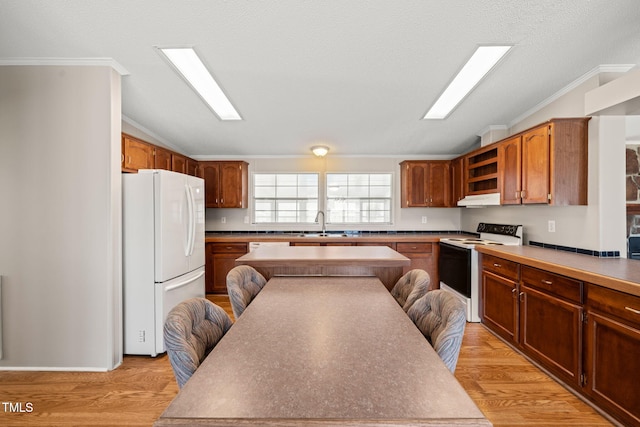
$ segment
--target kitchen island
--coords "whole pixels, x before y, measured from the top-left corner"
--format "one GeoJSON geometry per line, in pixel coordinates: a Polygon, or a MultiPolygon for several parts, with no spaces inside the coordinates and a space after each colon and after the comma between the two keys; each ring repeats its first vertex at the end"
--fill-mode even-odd
{"type": "Polygon", "coordinates": [[[249,265],[255,268],[267,279],[277,276],[376,276],[390,291],[403,273],[403,267],[410,265],[410,259],[386,246],[267,246],[243,255],[235,260],[235,265],[249,265]]]}

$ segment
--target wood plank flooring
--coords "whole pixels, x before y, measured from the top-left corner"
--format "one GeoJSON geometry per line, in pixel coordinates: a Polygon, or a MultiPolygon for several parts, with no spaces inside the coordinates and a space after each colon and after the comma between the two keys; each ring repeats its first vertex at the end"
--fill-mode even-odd
{"type": "MultiPolygon", "coordinates": [[[[125,356],[122,366],[111,372],[94,373],[80,372],[21,372],[0,371],[0,426],[151,426],[179,391],[166,355],[154,358],[143,356],[125,356]],[[18,403],[24,412],[10,412],[11,403],[16,410],[18,403]],[[28,412],[28,403],[32,404],[32,411],[28,412]]],[[[494,426],[612,426],[609,422],[589,406],[566,390],[489,332],[481,324],[468,324],[466,330],[455,376],[494,426]]],[[[233,318],[228,298],[224,296],[210,296],[211,300],[224,308],[233,318]]]]}

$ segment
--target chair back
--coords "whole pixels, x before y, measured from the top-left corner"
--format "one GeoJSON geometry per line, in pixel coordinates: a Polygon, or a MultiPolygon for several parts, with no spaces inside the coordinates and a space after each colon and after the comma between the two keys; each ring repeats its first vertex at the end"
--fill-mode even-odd
{"type": "Polygon", "coordinates": [[[179,387],[182,388],[201,363],[231,326],[232,322],[227,313],[220,307],[204,298],[193,298],[180,303],[170,311],[164,325],[164,335],[165,345],[170,362],[179,387]]]}
{"type": "Polygon", "coordinates": [[[433,288],[429,275],[426,271],[419,269],[413,269],[402,276],[396,283],[391,292],[392,295],[401,306],[405,312],[421,297],[433,288]]]}
{"type": "Polygon", "coordinates": [[[450,371],[454,373],[457,362],[466,325],[465,304],[450,292],[438,289],[429,292],[412,305],[407,314],[431,344],[450,371]]]}
{"type": "Polygon", "coordinates": [[[266,279],[257,271],[253,267],[246,265],[237,266],[230,270],[227,276],[226,281],[228,293],[233,313],[237,320],[249,304],[262,289],[266,283],[266,279]]]}

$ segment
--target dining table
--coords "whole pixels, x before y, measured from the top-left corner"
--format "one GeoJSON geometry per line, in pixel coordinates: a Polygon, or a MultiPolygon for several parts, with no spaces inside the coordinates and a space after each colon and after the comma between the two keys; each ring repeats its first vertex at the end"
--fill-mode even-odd
{"type": "Polygon", "coordinates": [[[491,424],[446,367],[432,347],[380,281],[374,277],[298,277],[272,277],[213,349],[155,423],[155,427],[186,425],[209,426],[253,425],[274,426],[428,426],[438,425],[461,426],[491,426],[491,424]]]}

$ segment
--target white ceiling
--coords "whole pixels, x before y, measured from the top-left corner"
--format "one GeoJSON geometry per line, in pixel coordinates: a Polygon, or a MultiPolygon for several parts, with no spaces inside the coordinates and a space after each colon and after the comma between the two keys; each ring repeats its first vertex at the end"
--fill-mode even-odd
{"type": "Polygon", "coordinates": [[[489,125],[507,124],[600,64],[640,64],[640,6],[636,0],[496,0],[492,1],[376,0],[181,1],[169,0],[0,0],[0,62],[9,58],[112,58],[131,74],[122,77],[122,110],[126,121],[137,124],[170,147],[192,156],[307,155],[311,145],[322,143],[331,147],[331,155],[444,155],[461,153],[478,140],[477,134],[489,125]],[[193,45],[244,118],[241,122],[221,122],[155,51],[155,45],[193,45]],[[426,121],[420,119],[479,44],[512,44],[516,46],[445,121],[426,121]]]}

